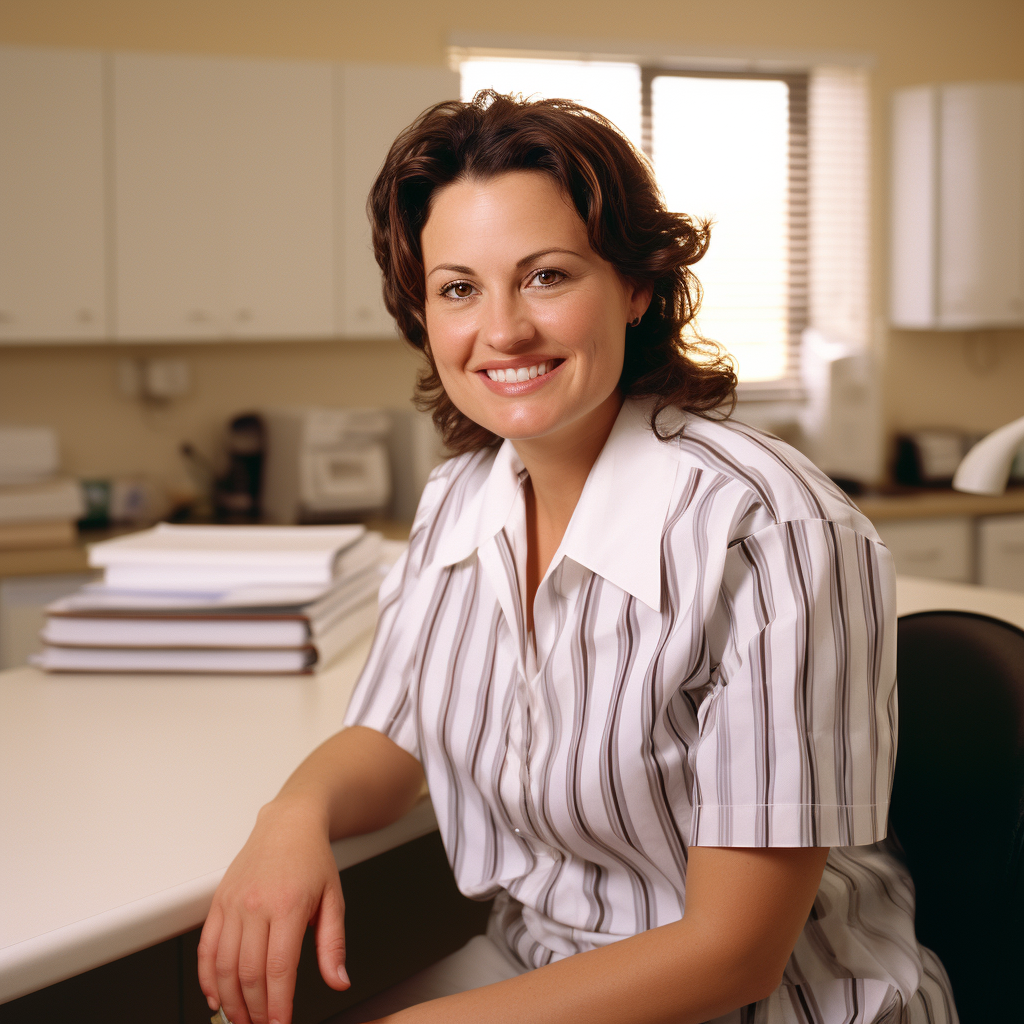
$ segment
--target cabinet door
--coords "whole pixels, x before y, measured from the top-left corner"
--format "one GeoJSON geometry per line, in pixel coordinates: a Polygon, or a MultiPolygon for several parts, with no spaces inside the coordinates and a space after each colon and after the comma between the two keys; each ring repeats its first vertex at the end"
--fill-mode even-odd
{"type": "Polygon", "coordinates": [[[330,65],[247,61],[232,64],[228,78],[226,137],[231,169],[224,194],[226,333],[236,337],[331,336],[334,332],[334,262],[332,132],[332,70],[330,65]]]}
{"type": "Polygon", "coordinates": [[[897,572],[906,576],[962,582],[971,582],[973,578],[973,538],[972,521],[966,518],[946,518],[880,522],[875,524],[877,532],[892,554],[897,572]]]}
{"type": "Polygon", "coordinates": [[[116,336],[127,340],[216,338],[227,334],[224,297],[226,287],[224,237],[228,222],[221,196],[231,163],[225,133],[227,84],[230,76],[227,62],[191,56],[117,54],[113,57],[116,336]]]}
{"type": "Polygon", "coordinates": [[[243,337],[292,337],[331,334],[333,326],[333,276],[331,122],[331,79],[329,66],[183,56],[120,54],[114,57],[117,337],[124,339],[205,339],[243,337]]]}
{"type": "Polygon", "coordinates": [[[339,194],[337,226],[338,234],[337,251],[340,255],[336,283],[338,334],[355,338],[396,337],[395,324],[382,303],[380,271],[373,256],[366,201],[373,182],[397,134],[430,104],[459,98],[459,74],[444,69],[350,64],[337,66],[335,110],[338,121],[336,161],[339,194]]]}
{"type": "Polygon", "coordinates": [[[939,165],[938,314],[941,326],[952,328],[1011,326],[1024,324],[1024,83],[987,83],[942,86],[941,94],[939,165]]]}
{"type": "Polygon", "coordinates": [[[104,192],[103,59],[99,53],[0,46],[0,340],[97,340],[107,335],[104,192]]]}
{"type": "Polygon", "coordinates": [[[979,583],[984,586],[1013,591],[1024,592],[1024,515],[987,516],[979,520],[978,540],[979,552],[979,583]]]}

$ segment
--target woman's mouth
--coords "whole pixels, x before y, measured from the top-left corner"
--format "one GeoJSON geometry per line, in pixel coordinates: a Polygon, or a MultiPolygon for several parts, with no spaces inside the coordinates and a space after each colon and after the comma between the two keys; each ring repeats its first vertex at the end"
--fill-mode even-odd
{"type": "Polygon", "coordinates": [[[500,369],[488,369],[484,371],[491,381],[499,383],[519,383],[529,381],[545,375],[555,368],[562,361],[548,360],[527,367],[500,369]]]}

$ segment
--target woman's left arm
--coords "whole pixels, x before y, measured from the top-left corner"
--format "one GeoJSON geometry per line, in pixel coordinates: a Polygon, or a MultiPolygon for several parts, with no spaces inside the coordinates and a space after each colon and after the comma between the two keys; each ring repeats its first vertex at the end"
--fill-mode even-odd
{"type": "Polygon", "coordinates": [[[680,921],[653,929],[602,948],[582,953],[505,981],[415,1006],[382,1019],[390,1024],[560,1024],[577,1021],[598,1024],[698,1024],[766,997],[780,984],[783,971],[813,905],[828,854],[828,848],[728,848],[694,847],[689,850],[685,915],[680,921]]]}

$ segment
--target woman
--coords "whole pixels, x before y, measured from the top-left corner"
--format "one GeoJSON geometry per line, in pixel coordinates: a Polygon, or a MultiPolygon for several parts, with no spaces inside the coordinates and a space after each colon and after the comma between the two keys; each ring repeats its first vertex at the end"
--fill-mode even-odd
{"type": "Polygon", "coordinates": [[[312,754],[271,802],[217,892],[199,949],[202,990],[236,1024],[288,1019],[301,934],[313,921],[323,977],[336,988],[346,988],[340,890],[328,840],[381,827],[412,806],[425,772],[450,862],[463,893],[496,902],[487,936],[352,1021],[413,1002],[386,1020],[524,1022],[952,1021],[956,1015],[941,964],[914,940],[912,886],[884,837],[895,742],[893,573],[890,558],[867,521],[811,464],[776,439],[708,415],[733,397],[729,365],[681,341],[696,306],[697,285],[688,267],[707,249],[707,229],[665,209],[645,162],[601,116],[564,101],[529,103],[483,93],[470,104],[446,103],[427,111],[395,142],[370,199],[388,310],[429,362],[418,391],[457,456],[438,468],[423,494],[407,554],[384,583],[377,637],[341,732],[312,754]]]}

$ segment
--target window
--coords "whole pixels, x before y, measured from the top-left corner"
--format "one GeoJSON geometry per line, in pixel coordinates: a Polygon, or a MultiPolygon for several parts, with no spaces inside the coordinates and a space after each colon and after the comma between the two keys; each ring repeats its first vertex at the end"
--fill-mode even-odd
{"type": "Polygon", "coordinates": [[[860,347],[865,343],[867,318],[866,229],[867,134],[866,77],[861,69],[813,68],[781,72],[689,70],[631,61],[496,57],[461,52],[458,58],[464,100],[485,87],[532,96],[559,96],[574,99],[603,113],[649,156],[669,208],[712,220],[712,243],[696,271],[705,293],[696,326],[700,333],[723,344],[736,359],[742,387],[763,397],[793,397],[800,384],[801,336],[809,324],[828,330],[831,337],[860,347]],[[817,175],[809,174],[809,163],[817,162],[817,175]]]}

